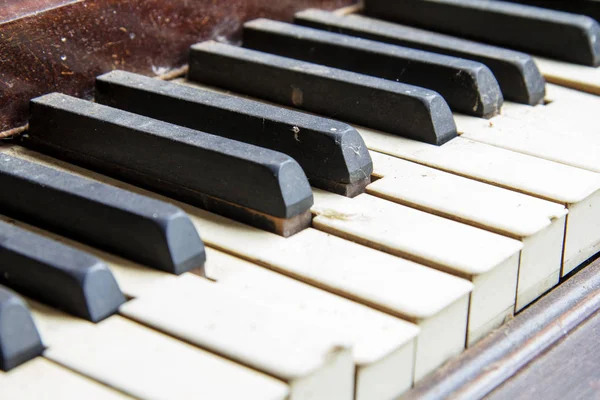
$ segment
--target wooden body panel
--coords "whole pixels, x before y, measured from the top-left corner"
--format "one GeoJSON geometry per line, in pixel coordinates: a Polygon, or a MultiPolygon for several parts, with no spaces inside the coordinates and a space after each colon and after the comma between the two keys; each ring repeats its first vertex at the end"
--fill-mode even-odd
{"type": "Polygon", "coordinates": [[[0,21],[0,133],[24,125],[27,121],[29,99],[45,93],[56,91],[87,98],[93,95],[93,80],[97,75],[117,68],[153,76],[166,74],[185,65],[189,46],[194,43],[211,38],[224,41],[231,40],[236,41],[243,23],[250,19],[261,17],[290,20],[294,12],[310,7],[335,8],[350,4],[353,0],[284,0],[276,2],[265,0],[233,0],[225,1],[195,0],[95,0],[28,0],[24,2],[13,0],[3,3],[0,21]]]}

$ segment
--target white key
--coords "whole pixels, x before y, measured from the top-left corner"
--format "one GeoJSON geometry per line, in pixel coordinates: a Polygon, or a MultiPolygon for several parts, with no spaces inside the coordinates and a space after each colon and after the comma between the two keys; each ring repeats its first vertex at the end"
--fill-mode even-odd
{"type": "Polygon", "coordinates": [[[600,135],[591,129],[577,128],[576,124],[569,126],[564,123],[566,119],[551,115],[552,111],[546,113],[545,106],[539,106],[535,108],[537,113],[532,112],[535,118],[522,116],[514,118],[501,115],[488,120],[462,115],[454,115],[457,127],[462,137],[522,153],[600,173],[600,135]],[[544,119],[547,123],[537,122],[544,119]]]}
{"type": "Polygon", "coordinates": [[[535,62],[547,81],[591,93],[600,94],[600,68],[574,64],[562,61],[548,59],[539,57],[535,57],[535,62]]]}
{"type": "Polygon", "coordinates": [[[426,264],[472,281],[474,285],[469,307],[468,344],[472,344],[486,333],[502,324],[506,318],[514,314],[521,242],[441,217],[397,204],[366,194],[362,194],[352,199],[319,190],[314,190],[315,200],[313,225],[318,228],[417,262],[426,264]]]}
{"type": "Polygon", "coordinates": [[[78,400],[83,399],[106,400],[125,400],[133,398],[52,362],[42,357],[38,357],[6,373],[0,370],[0,394],[3,399],[36,400],[78,400]]]}
{"type": "Polygon", "coordinates": [[[576,267],[600,250],[600,174],[518,153],[459,137],[441,146],[434,146],[363,128],[359,129],[368,147],[373,150],[474,179],[565,205],[569,211],[567,223],[562,275],[566,275],[576,267]]]}
{"type": "Polygon", "coordinates": [[[565,223],[567,211],[564,206],[473,180],[379,153],[372,152],[375,176],[382,177],[367,187],[367,192],[418,209],[495,232],[521,241],[523,245],[520,257],[517,291],[516,311],[520,310],[549,289],[558,283],[561,270],[565,223]]]}
{"type": "MultiPolygon", "coordinates": [[[[199,231],[205,243],[209,245],[297,279],[383,311],[417,324],[421,330],[418,338],[416,354],[415,378],[420,379],[450,358],[460,353],[465,347],[469,295],[472,289],[470,282],[339,238],[313,229],[307,229],[287,239],[187,205],[167,199],[155,194],[19,147],[14,147],[11,151],[13,155],[30,158],[48,165],[159,199],[169,201],[186,211],[199,231]],[[441,328],[445,331],[444,338],[440,340],[438,333],[441,328]]],[[[111,267],[125,294],[132,292],[120,277],[125,276],[133,287],[136,279],[134,274],[121,274],[113,263],[111,267]]],[[[157,277],[139,290],[144,291],[162,278],[157,277]]]]}
{"type": "Polygon", "coordinates": [[[152,399],[227,399],[236,398],[270,400],[287,398],[288,387],[282,382],[169,337],[118,316],[113,316],[97,324],[88,322],[47,307],[33,301],[28,302],[47,349],[44,357],[90,378],[96,380],[137,398],[152,399]]]}
{"type": "Polygon", "coordinates": [[[150,295],[130,301],[121,307],[122,314],[183,340],[288,382],[291,399],[352,399],[354,394],[354,364],[348,343],[341,343],[332,325],[326,320],[317,325],[297,318],[294,314],[255,302],[249,298],[240,296],[237,290],[229,290],[225,287],[190,274],[185,274],[175,282],[163,286],[150,295]]]}
{"type": "Polygon", "coordinates": [[[188,273],[178,277],[167,273],[146,268],[51,233],[15,221],[19,226],[91,253],[103,260],[110,260],[109,265],[124,293],[133,293],[136,299],[120,307],[120,313],[199,346],[286,381],[291,388],[291,399],[305,399],[304,393],[313,393],[315,399],[350,399],[354,390],[354,364],[350,350],[351,342],[342,342],[340,333],[329,322],[320,320],[318,324],[309,324],[301,319],[289,318],[287,312],[272,312],[270,308],[245,299],[221,286],[188,273]],[[318,325],[321,329],[313,333],[313,327],[318,325]],[[337,384],[325,384],[330,379],[337,384]],[[211,307],[198,307],[210,303],[211,307]],[[191,331],[192,338],[185,336],[191,331]]]}
{"type": "Polygon", "coordinates": [[[414,325],[338,296],[213,249],[207,248],[208,259],[206,266],[207,276],[218,281],[218,284],[233,288],[244,296],[285,310],[296,319],[309,320],[316,327],[328,322],[335,326],[339,337],[346,337],[353,346],[353,355],[357,367],[356,380],[356,400],[363,400],[396,398],[412,386],[414,361],[415,341],[419,329],[414,325]]]}

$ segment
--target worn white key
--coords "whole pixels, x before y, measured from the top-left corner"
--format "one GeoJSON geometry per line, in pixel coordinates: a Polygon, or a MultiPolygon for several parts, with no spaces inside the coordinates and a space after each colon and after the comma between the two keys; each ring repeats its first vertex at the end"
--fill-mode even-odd
{"type": "MultiPolygon", "coordinates": [[[[314,229],[307,229],[289,238],[284,238],[178,202],[172,202],[186,211],[201,234],[206,244],[305,282],[351,299],[417,324],[421,330],[417,341],[415,373],[416,379],[420,379],[450,358],[460,353],[465,347],[469,295],[473,286],[470,282],[339,238],[314,229]],[[440,329],[445,330],[442,341],[438,334],[440,329]]],[[[166,198],[19,147],[13,147],[12,152],[61,169],[166,201],[166,198]]],[[[116,263],[110,266],[125,294],[135,293],[136,274],[119,273],[116,263]]],[[[162,284],[160,276],[155,275],[137,289],[136,293],[144,292],[157,283],[162,284]]]]}
{"type": "Polygon", "coordinates": [[[265,400],[287,398],[288,388],[280,381],[154,331],[119,316],[114,316],[95,324],[73,317],[30,300],[30,307],[47,348],[44,357],[90,378],[96,380],[137,398],[152,399],[193,399],[204,398],[215,399],[248,398],[265,400]]]}
{"type": "Polygon", "coordinates": [[[535,57],[535,62],[547,81],[587,92],[596,94],[600,94],[600,68],[569,63],[562,61],[548,59],[539,57],[535,57]]]}
{"type": "Polygon", "coordinates": [[[0,396],[4,399],[35,400],[75,400],[86,399],[109,400],[125,400],[134,398],[127,395],[61,366],[43,357],[38,357],[6,373],[0,370],[0,396]]]}
{"type": "Polygon", "coordinates": [[[291,399],[352,399],[354,394],[354,364],[348,343],[341,343],[330,323],[323,321],[318,325],[297,318],[285,310],[279,310],[240,296],[237,290],[228,290],[223,286],[186,273],[173,283],[162,286],[152,294],[131,301],[121,306],[121,313],[163,332],[266,373],[288,383],[291,399]]]}
{"type": "Polygon", "coordinates": [[[307,324],[301,320],[288,318],[287,312],[271,312],[270,308],[241,298],[235,293],[220,290],[221,286],[191,274],[185,274],[180,277],[143,267],[85,246],[73,241],[19,222],[14,222],[20,226],[92,253],[103,259],[109,259],[108,263],[124,292],[133,294],[138,298],[121,307],[120,313],[155,327],[174,336],[181,336],[181,330],[189,324],[193,339],[183,336],[187,341],[284,380],[291,386],[291,399],[304,399],[307,393],[313,393],[315,399],[349,399],[354,390],[354,364],[350,348],[352,343],[341,341],[341,337],[331,324],[321,321],[319,333],[313,333],[311,328],[316,324],[307,324]],[[331,378],[336,384],[324,384],[331,378]],[[209,303],[211,307],[198,307],[209,303]],[[251,337],[259,339],[251,342],[251,337]]]}
{"type": "Polygon", "coordinates": [[[314,214],[313,225],[318,228],[366,245],[443,270],[472,281],[474,285],[469,308],[468,345],[473,344],[485,334],[503,323],[506,318],[513,315],[515,304],[521,242],[441,217],[397,204],[366,194],[360,195],[352,199],[343,199],[338,195],[314,189],[315,203],[312,209],[314,214]]]}
{"type": "Polygon", "coordinates": [[[353,346],[353,354],[356,366],[356,400],[389,399],[397,397],[412,386],[414,361],[415,339],[420,330],[414,325],[365,306],[298,281],[219,251],[208,248],[207,276],[216,280],[221,285],[232,288],[245,297],[285,310],[296,319],[311,320],[313,326],[328,324],[334,325],[339,337],[345,337],[353,346]]]}
{"type": "Polygon", "coordinates": [[[568,126],[564,123],[565,119],[558,116],[554,116],[544,110],[545,106],[540,106],[535,108],[539,115],[535,118],[497,116],[489,120],[462,115],[455,115],[455,120],[461,137],[564,164],[600,173],[600,135],[592,129],[579,128],[575,125],[568,126]],[[547,126],[543,123],[538,123],[538,119],[545,119],[547,125],[554,124],[554,126],[547,126]]]}
{"type": "Polygon", "coordinates": [[[383,178],[377,180],[366,188],[368,193],[428,212],[495,232],[521,241],[523,245],[520,257],[517,291],[516,311],[520,310],[549,289],[558,283],[561,269],[565,226],[567,210],[564,206],[470,179],[376,152],[371,152],[374,165],[374,175],[383,178]]]}
{"type": "Polygon", "coordinates": [[[600,250],[600,174],[522,154],[459,137],[441,146],[432,146],[363,128],[358,128],[370,149],[460,175],[565,205],[569,211],[567,223],[562,275],[566,275],[576,267],[600,250]]]}

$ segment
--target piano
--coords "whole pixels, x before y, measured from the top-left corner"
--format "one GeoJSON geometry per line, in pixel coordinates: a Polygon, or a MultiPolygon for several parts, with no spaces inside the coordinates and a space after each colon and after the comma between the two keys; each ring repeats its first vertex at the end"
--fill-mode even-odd
{"type": "Polygon", "coordinates": [[[10,0],[0,10],[0,399],[193,399],[320,400],[590,398],[598,396],[598,335],[600,300],[600,133],[595,112],[600,108],[600,3],[596,1],[558,2],[547,0],[390,0],[216,1],[10,0]]]}

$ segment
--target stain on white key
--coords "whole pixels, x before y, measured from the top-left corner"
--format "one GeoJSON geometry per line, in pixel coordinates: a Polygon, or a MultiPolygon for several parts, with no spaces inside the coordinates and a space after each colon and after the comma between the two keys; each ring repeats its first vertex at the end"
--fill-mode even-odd
{"type": "Polygon", "coordinates": [[[472,281],[474,285],[469,310],[468,343],[472,344],[486,333],[502,324],[505,319],[513,315],[515,304],[521,242],[487,231],[365,194],[350,199],[320,190],[314,190],[315,203],[312,209],[314,215],[313,224],[317,228],[416,262],[422,263],[472,281]]]}
{"type": "Polygon", "coordinates": [[[282,382],[157,332],[119,316],[113,316],[95,325],[32,301],[28,301],[35,320],[46,346],[45,357],[74,371],[138,398],[151,399],[223,399],[238,398],[262,400],[269,399],[287,399],[288,387],[282,382]]]}
{"type": "MultiPolygon", "coordinates": [[[[308,229],[287,239],[181,203],[170,201],[186,211],[201,234],[206,244],[294,278],[417,324],[421,330],[417,340],[415,378],[421,378],[464,349],[467,330],[468,302],[473,285],[469,282],[418,264],[371,249],[314,229],[308,229]],[[444,329],[444,338],[440,340],[439,329],[444,329]]],[[[20,147],[13,146],[10,153],[73,173],[159,199],[171,201],[163,197],[20,147]]],[[[128,265],[113,261],[111,268],[123,291],[130,296],[137,297],[156,285],[161,285],[164,274],[154,274],[138,279],[139,273],[144,269],[127,270],[128,265]]]]}
{"type": "Polygon", "coordinates": [[[285,310],[296,319],[309,321],[316,326],[326,322],[334,326],[338,337],[344,337],[352,344],[354,360],[357,367],[356,378],[356,399],[361,400],[391,399],[397,397],[412,386],[415,348],[415,339],[419,332],[419,328],[412,324],[352,301],[301,282],[216,250],[207,247],[208,261],[206,265],[207,277],[217,280],[218,284],[234,289],[242,295],[270,306],[285,310]]]}
{"type": "Polygon", "coordinates": [[[354,395],[354,364],[351,352],[346,343],[340,343],[328,320],[316,325],[295,317],[292,313],[255,302],[249,298],[240,296],[237,290],[228,290],[223,286],[190,274],[185,274],[175,281],[161,287],[152,294],[128,302],[121,307],[122,314],[170,335],[280,379],[289,384],[291,399],[351,400],[354,395]]]}
{"type": "Polygon", "coordinates": [[[43,357],[38,357],[7,373],[0,371],[0,393],[3,399],[36,400],[77,400],[86,399],[121,400],[134,399],[129,396],[59,365],[43,357]]]}
{"type": "Polygon", "coordinates": [[[524,245],[521,252],[517,290],[516,312],[520,310],[542,294],[558,283],[561,269],[565,226],[567,210],[564,206],[435,169],[380,153],[371,152],[374,165],[374,175],[382,178],[367,187],[367,193],[421,210],[498,233],[521,241],[524,245]]]}
{"type": "Polygon", "coordinates": [[[368,147],[373,150],[449,172],[565,205],[569,211],[567,222],[562,273],[563,277],[600,250],[600,174],[496,147],[459,137],[441,146],[434,146],[363,128],[359,129],[368,147]]]}

